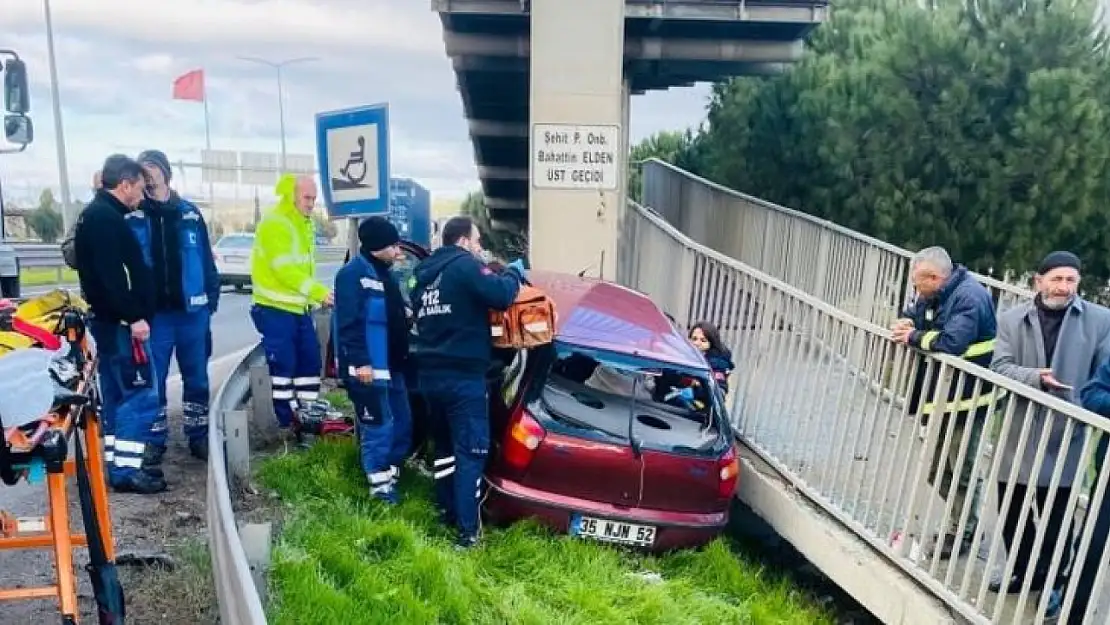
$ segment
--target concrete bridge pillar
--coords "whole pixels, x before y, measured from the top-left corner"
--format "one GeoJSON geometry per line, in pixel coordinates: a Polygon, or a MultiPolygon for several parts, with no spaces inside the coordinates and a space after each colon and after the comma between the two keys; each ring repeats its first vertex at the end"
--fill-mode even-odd
{"type": "Polygon", "coordinates": [[[626,186],[627,123],[629,92],[623,73],[625,0],[531,0],[530,91],[529,233],[531,262],[538,269],[574,273],[587,269],[586,275],[615,279],[618,222],[625,208],[626,186]]]}

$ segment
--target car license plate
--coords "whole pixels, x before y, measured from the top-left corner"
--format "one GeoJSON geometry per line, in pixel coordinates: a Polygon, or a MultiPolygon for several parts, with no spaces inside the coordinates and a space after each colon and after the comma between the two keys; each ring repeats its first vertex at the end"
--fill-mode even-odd
{"type": "Polygon", "coordinates": [[[239,263],[244,262],[247,258],[244,256],[233,255],[229,255],[225,257],[226,261],[230,262],[239,263]]]}
{"type": "Polygon", "coordinates": [[[656,531],[655,527],[586,516],[574,515],[571,520],[570,533],[576,536],[601,541],[643,547],[650,547],[654,542],[656,531]]]}

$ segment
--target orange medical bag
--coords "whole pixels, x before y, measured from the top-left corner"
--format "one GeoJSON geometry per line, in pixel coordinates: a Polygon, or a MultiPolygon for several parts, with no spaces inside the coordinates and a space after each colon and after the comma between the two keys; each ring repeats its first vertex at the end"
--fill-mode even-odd
{"type": "Polygon", "coordinates": [[[552,343],[555,335],[556,311],[553,301],[541,290],[529,284],[522,284],[515,301],[505,312],[490,311],[489,317],[493,347],[501,349],[528,349],[552,343]]]}

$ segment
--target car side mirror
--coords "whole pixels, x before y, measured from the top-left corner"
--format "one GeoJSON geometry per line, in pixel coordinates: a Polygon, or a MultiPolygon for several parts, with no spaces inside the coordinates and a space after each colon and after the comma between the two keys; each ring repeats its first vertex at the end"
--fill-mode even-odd
{"type": "Polygon", "coordinates": [[[31,118],[21,114],[9,115],[4,116],[4,133],[6,140],[16,145],[25,146],[32,143],[34,137],[33,124],[31,118]]]}
{"type": "Polygon", "coordinates": [[[8,59],[3,67],[4,79],[4,95],[5,109],[10,113],[21,115],[30,112],[30,100],[26,67],[25,63],[20,59],[8,59]]]}

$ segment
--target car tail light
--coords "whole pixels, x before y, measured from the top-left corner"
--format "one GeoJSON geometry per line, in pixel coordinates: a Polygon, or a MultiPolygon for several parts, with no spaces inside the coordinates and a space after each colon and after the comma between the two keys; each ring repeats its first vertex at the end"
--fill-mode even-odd
{"type": "Polygon", "coordinates": [[[546,431],[527,410],[521,408],[517,410],[510,422],[505,438],[503,456],[504,462],[516,469],[521,470],[527,467],[533,459],[534,454],[546,435],[546,431]]]}
{"type": "Polygon", "coordinates": [[[718,493],[721,498],[730,498],[734,493],[738,479],[739,469],[739,462],[735,451],[735,447],[730,445],[728,451],[718,459],[718,466],[719,488],[718,493]]]}
{"type": "Polygon", "coordinates": [[[212,255],[214,261],[218,262],[222,260],[221,255],[217,252],[213,251],[212,255]]]}

